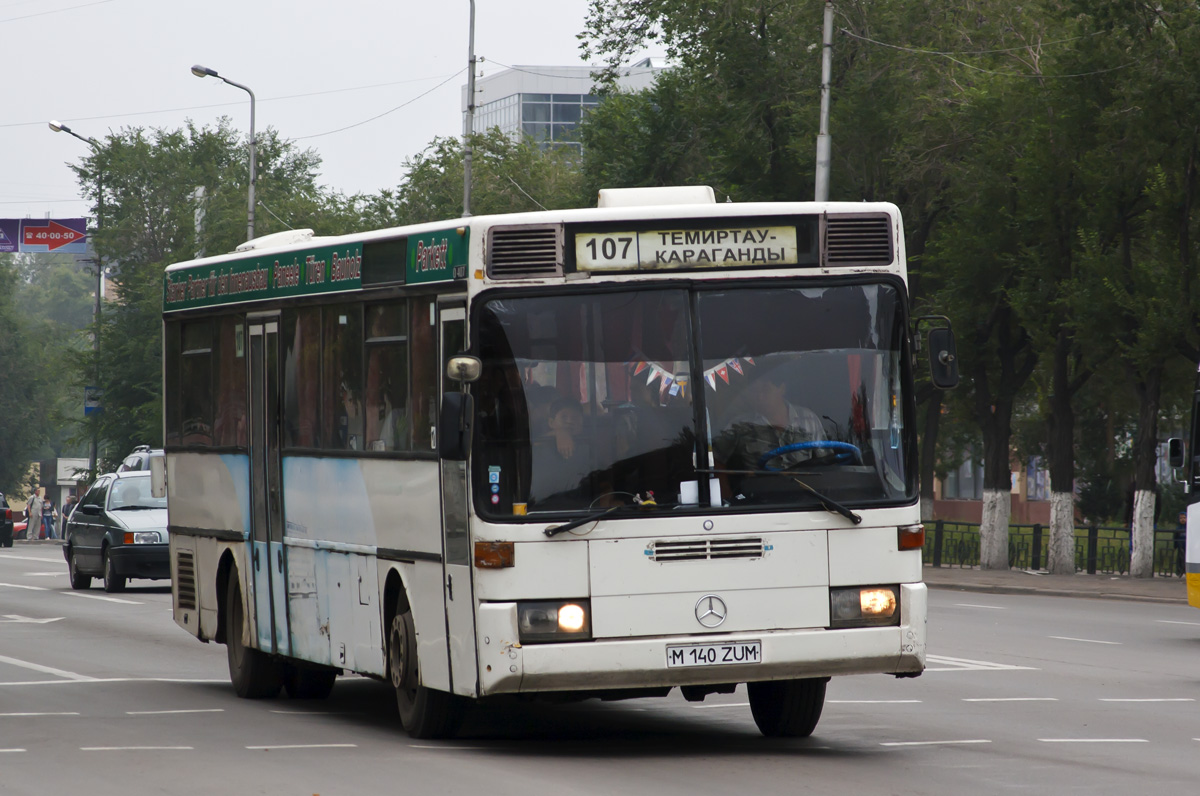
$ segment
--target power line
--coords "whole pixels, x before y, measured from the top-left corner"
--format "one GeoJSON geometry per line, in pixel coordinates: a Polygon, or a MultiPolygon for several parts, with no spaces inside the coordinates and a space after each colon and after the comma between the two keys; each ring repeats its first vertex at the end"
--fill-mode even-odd
{"type": "MultiPolygon", "coordinates": [[[[227,107],[244,107],[245,102],[228,102],[214,104],[112,114],[86,117],[61,117],[67,122],[96,121],[167,113],[171,113],[227,107]]],[[[433,76],[421,78],[312,92],[257,99],[258,104],[264,103],[355,91],[395,86],[428,81],[443,76],[433,76]]],[[[46,120],[0,124],[0,129],[33,126],[45,126],[46,120]]],[[[460,74],[462,70],[448,77],[452,78],[460,74]]]]}
{"type": "MultiPolygon", "coordinates": [[[[914,54],[939,56],[947,59],[966,68],[988,74],[1007,77],[1016,77],[1040,79],[1045,78],[1050,79],[1083,77],[1107,73],[1130,67],[1138,63],[1141,59],[1136,60],[1114,67],[1082,73],[1066,74],[1061,75],[1005,72],[985,69],[965,62],[953,57],[950,53],[926,50],[887,43],[856,34],[842,27],[841,32],[848,36],[871,44],[914,54]]],[[[980,51],[978,53],[963,53],[966,54],[979,54],[1017,51],[1027,49],[1027,46],[1002,50],[980,51]]],[[[1063,43],[1074,39],[1068,39],[1055,42],[1048,42],[1044,44],[1063,43]]]]}
{"type": "Polygon", "coordinates": [[[37,17],[65,12],[107,3],[114,2],[114,0],[96,0],[96,2],[86,3],[86,4],[48,11],[39,12],[21,16],[1,19],[0,22],[12,22],[37,17]]]}
{"type": "Polygon", "coordinates": [[[389,110],[358,122],[339,128],[321,133],[295,137],[291,138],[292,141],[299,141],[329,135],[358,127],[388,115],[413,103],[445,85],[466,71],[465,67],[451,75],[444,81],[411,99],[389,110]]]}

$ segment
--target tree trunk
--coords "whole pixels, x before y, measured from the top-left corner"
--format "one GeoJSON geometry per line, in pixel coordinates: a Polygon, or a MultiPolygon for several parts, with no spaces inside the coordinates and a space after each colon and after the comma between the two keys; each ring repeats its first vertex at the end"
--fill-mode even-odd
{"type": "Polygon", "coordinates": [[[1158,437],[1157,430],[1164,368],[1161,364],[1153,367],[1134,383],[1139,399],[1139,420],[1135,448],[1135,490],[1131,534],[1130,574],[1135,577],[1144,578],[1153,576],[1154,523],[1158,437]]]}
{"type": "Polygon", "coordinates": [[[933,389],[925,406],[925,417],[924,432],[921,439],[919,479],[920,483],[920,496],[921,518],[924,523],[934,520],[933,511],[935,492],[935,469],[940,418],[944,396],[942,391],[933,389]]]}
{"type": "Polygon", "coordinates": [[[983,508],[980,531],[981,539],[980,563],[982,569],[1009,569],[1009,524],[1011,513],[1011,485],[1012,481],[1010,457],[1011,419],[1011,403],[1004,399],[991,409],[989,421],[983,424],[984,450],[984,475],[983,508]]]}
{"type": "Polygon", "coordinates": [[[1052,498],[1048,569],[1053,574],[1073,574],[1075,570],[1074,541],[1074,427],[1075,417],[1072,400],[1079,385],[1073,387],[1070,381],[1071,342],[1065,329],[1060,328],[1056,336],[1052,362],[1052,390],[1049,399],[1050,411],[1048,420],[1049,452],[1052,498]]]}
{"type": "Polygon", "coordinates": [[[1047,570],[1053,574],[1075,574],[1074,511],[1074,494],[1053,491],[1051,495],[1051,533],[1049,542],[1047,570]]]}

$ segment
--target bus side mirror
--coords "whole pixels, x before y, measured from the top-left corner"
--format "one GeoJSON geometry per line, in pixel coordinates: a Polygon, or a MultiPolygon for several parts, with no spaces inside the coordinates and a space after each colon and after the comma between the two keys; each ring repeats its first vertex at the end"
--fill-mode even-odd
{"type": "Polygon", "coordinates": [[[167,497],[166,472],[165,460],[164,456],[155,455],[150,457],[149,461],[151,476],[151,493],[154,498],[163,498],[167,497]]]}
{"type": "Polygon", "coordinates": [[[469,454],[473,428],[474,413],[472,396],[464,392],[447,392],[443,394],[438,429],[439,456],[445,460],[464,461],[469,454]]]}
{"type": "Polygon", "coordinates": [[[1180,438],[1170,438],[1168,441],[1168,459],[1169,465],[1173,468],[1182,468],[1185,463],[1185,456],[1183,440],[1180,438]]]}
{"type": "Polygon", "coordinates": [[[954,333],[951,328],[945,327],[930,329],[928,338],[929,344],[929,357],[932,383],[936,388],[944,390],[955,388],[959,382],[959,374],[954,333]]]}

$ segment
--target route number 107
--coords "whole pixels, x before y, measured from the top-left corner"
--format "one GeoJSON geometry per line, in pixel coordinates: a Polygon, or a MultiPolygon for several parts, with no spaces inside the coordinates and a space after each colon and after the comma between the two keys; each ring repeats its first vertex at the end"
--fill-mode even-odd
{"type": "Polygon", "coordinates": [[[597,270],[631,268],[636,268],[639,263],[637,234],[633,233],[605,233],[601,234],[581,234],[576,237],[576,252],[577,266],[582,270],[597,270]]]}

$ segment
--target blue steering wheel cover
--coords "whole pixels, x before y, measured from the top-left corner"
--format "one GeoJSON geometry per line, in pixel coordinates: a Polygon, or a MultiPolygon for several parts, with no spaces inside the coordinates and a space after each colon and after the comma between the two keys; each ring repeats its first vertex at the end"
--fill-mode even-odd
{"type": "Polygon", "coordinates": [[[777,468],[766,468],[766,463],[772,459],[788,453],[805,450],[824,449],[837,451],[839,456],[849,455],[861,462],[861,452],[859,448],[851,443],[833,440],[812,440],[784,445],[766,452],[758,460],[758,468],[773,470],[777,468]]]}

